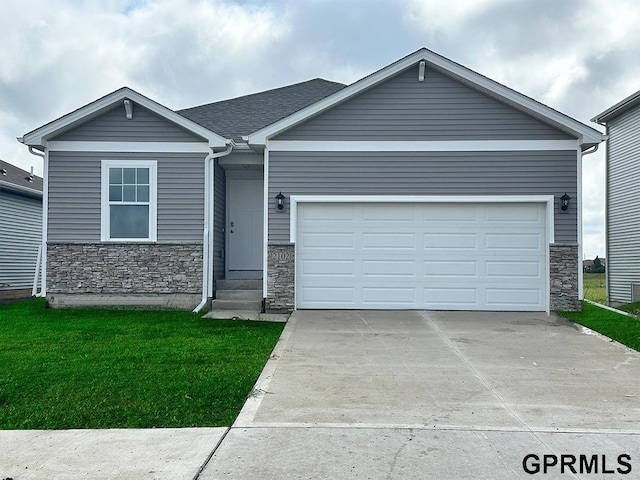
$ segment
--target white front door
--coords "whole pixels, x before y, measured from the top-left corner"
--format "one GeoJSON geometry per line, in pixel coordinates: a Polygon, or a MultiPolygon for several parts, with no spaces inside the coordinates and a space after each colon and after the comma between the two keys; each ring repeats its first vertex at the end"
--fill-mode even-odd
{"type": "Polygon", "coordinates": [[[227,271],[229,276],[233,277],[235,272],[261,271],[263,267],[263,181],[259,178],[231,178],[227,177],[228,195],[228,215],[226,228],[227,248],[227,271]]]}
{"type": "Polygon", "coordinates": [[[544,311],[546,307],[547,247],[545,209],[543,204],[529,203],[450,204],[442,203],[303,203],[298,206],[296,254],[296,308],[401,309],[491,310],[544,311]]]}

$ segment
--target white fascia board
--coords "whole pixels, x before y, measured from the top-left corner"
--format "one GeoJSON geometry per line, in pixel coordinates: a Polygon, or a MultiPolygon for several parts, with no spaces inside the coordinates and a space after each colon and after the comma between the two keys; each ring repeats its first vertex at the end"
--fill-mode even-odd
{"type": "Polygon", "coordinates": [[[47,140],[84,122],[99,115],[115,104],[125,99],[129,99],[195,134],[206,139],[212,149],[223,147],[231,143],[231,139],[226,139],[162,105],[126,87],[120,89],[76,110],[33,131],[26,134],[18,140],[27,145],[47,147],[47,140]]]}
{"type": "Polygon", "coordinates": [[[81,152],[115,152],[142,153],[149,152],[160,153],[164,152],[181,153],[210,153],[210,147],[208,143],[184,142],[101,142],[79,141],[49,141],[47,150],[52,151],[81,152]]]}
{"type": "Polygon", "coordinates": [[[269,140],[269,147],[271,151],[349,151],[372,152],[405,151],[409,152],[424,151],[440,151],[444,152],[453,151],[539,151],[562,150],[575,150],[577,145],[576,140],[486,140],[432,141],[311,141],[289,140],[269,140]]]}
{"type": "Polygon", "coordinates": [[[496,195],[486,196],[462,196],[458,195],[444,196],[431,196],[409,195],[405,196],[385,195],[292,195],[289,200],[290,222],[290,242],[296,244],[297,218],[298,203],[429,203],[540,203],[546,205],[547,236],[549,244],[554,243],[555,239],[554,226],[554,195],[510,195],[500,196],[496,195]]]}
{"type": "Polygon", "coordinates": [[[316,103],[249,135],[247,143],[257,145],[264,145],[266,140],[366,90],[421,61],[425,60],[428,64],[481,89],[488,91],[500,99],[517,106],[523,110],[542,117],[552,124],[572,134],[581,139],[583,143],[590,144],[603,142],[603,135],[596,130],[532,99],[429,50],[424,48],[370,75],[316,103]]]}

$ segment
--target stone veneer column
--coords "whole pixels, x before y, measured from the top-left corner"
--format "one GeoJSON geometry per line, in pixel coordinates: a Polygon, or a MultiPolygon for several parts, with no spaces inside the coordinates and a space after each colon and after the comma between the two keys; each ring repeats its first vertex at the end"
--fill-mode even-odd
{"type": "Polygon", "coordinates": [[[549,249],[550,289],[550,309],[553,311],[580,311],[582,307],[578,297],[578,244],[550,244],[549,249]]]}
{"type": "Polygon", "coordinates": [[[293,311],[295,304],[294,298],[295,262],[295,249],[293,244],[281,244],[277,245],[268,245],[267,276],[267,296],[265,302],[265,308],[267,312],[289,312],[293,311]]]}

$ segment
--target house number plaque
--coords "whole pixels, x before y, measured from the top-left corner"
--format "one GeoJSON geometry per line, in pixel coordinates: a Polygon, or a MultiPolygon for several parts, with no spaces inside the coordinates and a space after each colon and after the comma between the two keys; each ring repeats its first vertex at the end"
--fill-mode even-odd
{"type": "Polygon", "coordinates": [[[273,250],[269,252],[269,256],[272,261],[281,262],[290,262],[292,259],[292,252],[288,250],[273,250]]]}

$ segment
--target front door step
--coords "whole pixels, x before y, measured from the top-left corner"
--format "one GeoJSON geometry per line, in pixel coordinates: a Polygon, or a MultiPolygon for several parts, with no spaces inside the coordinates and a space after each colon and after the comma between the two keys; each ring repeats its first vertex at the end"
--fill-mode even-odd
{"type": "Polygon", "coordinates": [[[223,279],[216,281],[216,291],[219,292],[222,290],[258,290],[262,291],[262,279],[223,279]]]}
{"type": "Polygon", "coordinates": [[[262,312],[263,305],[262,284],[262,280],[232,280],[226,279],[216,282],[216,298],[212,303],[212,310],[239,311],[249,311],[262,312]]]}

